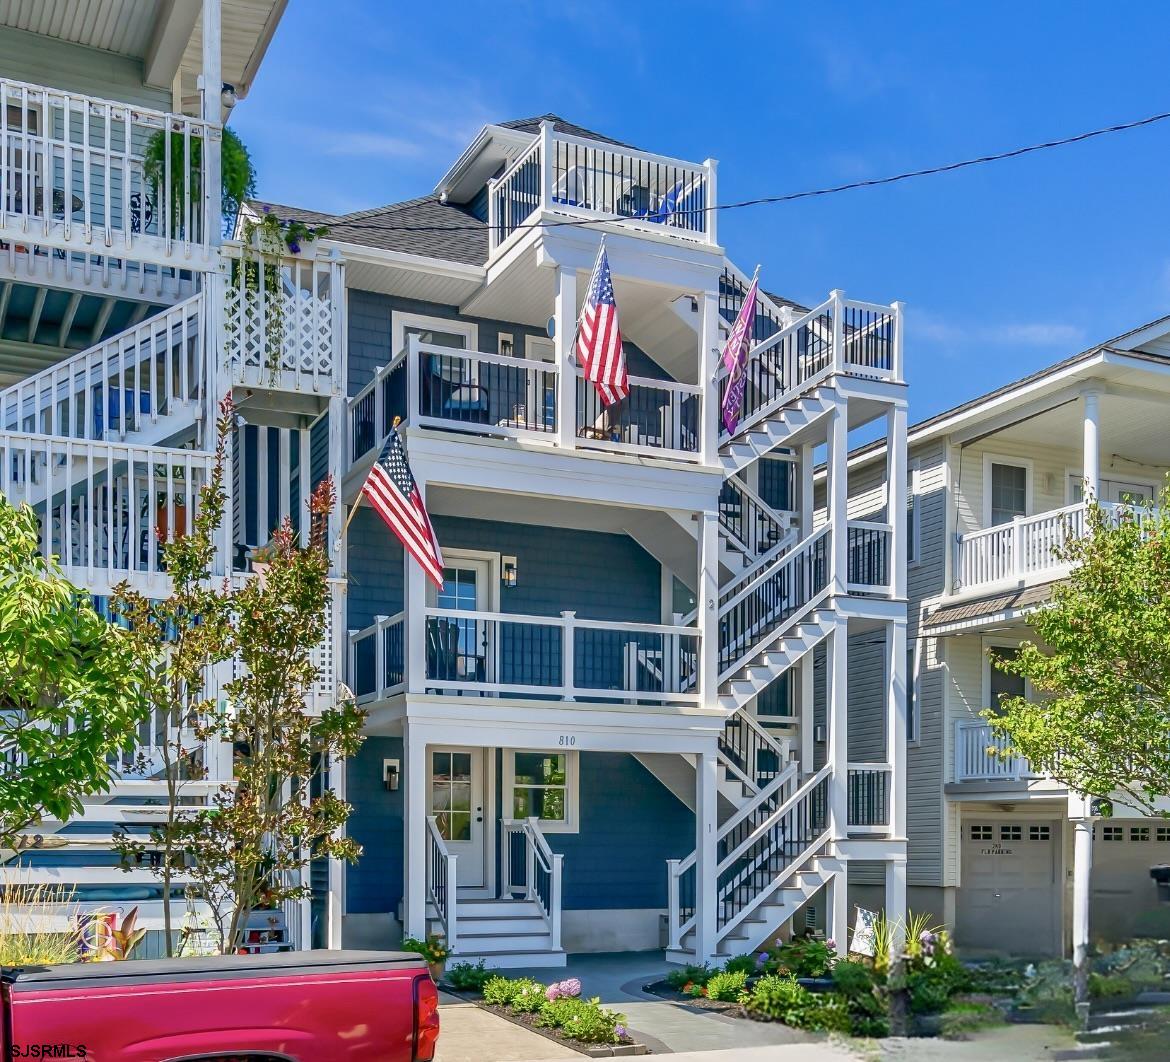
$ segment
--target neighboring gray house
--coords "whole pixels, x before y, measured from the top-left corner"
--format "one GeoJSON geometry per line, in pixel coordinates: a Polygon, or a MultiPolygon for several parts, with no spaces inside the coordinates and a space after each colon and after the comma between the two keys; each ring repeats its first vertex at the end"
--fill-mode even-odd
{"type": "MultiPolygon", "coordinates": [[[[910,909],[930,911],[953,928],[963,948],[1029,955],[1066,955],[1072,946],[1075,878],[1081,869],[1084,903],[1091,893],[1091,939],[1122,939],[1138,929],[1166,931],[1148,869],[1170,860],[1170,826],[1117,809],[1115,819],[1095,822],[1091,880],[1085,875],[1088,826],[1082,801],[1020,760],[1003,761],[986,751],[996,741],[979,713],[1001,697],[1025,693],[1024,681],[995,667],[996,656],[1012,654],[1029,635],[1027,616],[1047,601],[1054,583],[1067,573],[1052,555],[1069,528],[1081,527],[1086,493],[1109,505],[1147,504],[1158,495],[1170,466],[1166,412],[1170,391],[1170,318],[1163,318],[910,427],[908,481],[908,671],[911,677],[908,786],[908,880],[910,909]],[[1078,822],[1083,833],[1081,857],[1073,858],[1078,822]]],[[[857,450],[851,457],[851,517],[863,517],[875,506],[863,485],[882,466],[884,442],[857,450]]],[[[855,870],[850,882],[861,888],[864,876],[855,870]]]]}

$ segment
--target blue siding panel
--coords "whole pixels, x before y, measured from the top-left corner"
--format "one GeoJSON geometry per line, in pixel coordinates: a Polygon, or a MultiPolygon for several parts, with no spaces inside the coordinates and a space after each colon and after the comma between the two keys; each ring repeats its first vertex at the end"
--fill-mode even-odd
{"type": "Polygon", "coordinates": [[[404,874],[404,840],[403,833],[404,789],[388,793],[382,782],[383,758],[403,758],[402,738],[386,737],[367,737],[356,756],[347,762],[347,799],[353,808],[348,823],[347,834],[362,845],[362,856],[346,870],[346,894],[347,910],[354,914],[395,912],[402,895],[404,874]]]}

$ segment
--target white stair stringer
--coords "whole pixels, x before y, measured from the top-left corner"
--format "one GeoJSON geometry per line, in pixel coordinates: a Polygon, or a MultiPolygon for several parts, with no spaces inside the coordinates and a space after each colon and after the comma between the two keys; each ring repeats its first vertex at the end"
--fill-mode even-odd
{"type": "Polygon", "coordinates": [[[772,636],[760,649],[760,655],[735,670],[720,684],[719,705],[729,711],[741,710],[747,703],[798,663],[829,636],[837,622],[835,614],[829,608],[817,608],[772,636]]]}
{"type": "Polygon", "coordinates": [[[0,431],[47,435],[57,438],[158,445],[186,433],[201,416],[203,388],[206,377],[204,351],[204,295],[200,292],[169,308],[0,391],[0,431]]]}
{"type": "Polygon", "coordinates": [[[833,386],[823,383],[811,390],[788,399],[781,395],[776,409],[752,426],[746,428],[720,446],[720,457],[725,473],[729,476],[739,472],[779,447],[797,445],[806,440],[813,427],[837,405],[838,395],[833,386]]]}

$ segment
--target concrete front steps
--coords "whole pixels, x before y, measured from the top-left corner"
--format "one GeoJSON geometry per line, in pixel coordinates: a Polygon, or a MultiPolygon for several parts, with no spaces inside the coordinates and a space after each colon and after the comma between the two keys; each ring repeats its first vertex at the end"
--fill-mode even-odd
{"type": "MultiPolygon", "coordinates": [[[[553,949],[550,928],[537,902],[520,898],[484,898],[459,895],[456,901],[456,943],[447,964],[484,961],[486,967],[496,969],[543,967],[564,967],[568,959],[562,948],[553,949]]],[[[442,926],[432,905],[427,905],[427,932],[442,934],[442,926]]]]}

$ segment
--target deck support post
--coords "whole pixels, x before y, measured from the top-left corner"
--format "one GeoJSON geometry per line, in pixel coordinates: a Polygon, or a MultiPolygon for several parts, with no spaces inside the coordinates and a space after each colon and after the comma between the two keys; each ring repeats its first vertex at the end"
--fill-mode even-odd
{"type": "Polygon", "coordinates": [[[426,934],[426,735],[408,720],[403,723],[403,748],[405,795],[403,816],[405,849],[403,935],[425,940],[426,934]]]}
{"type": "Polygon", "coordinates": [[[1100,394],[1095,391],[1086,391],[1083,395],[1084,412],[1083,425],[1083,474],[1085,498],[1100,501],[1100,394]]]}
{"type": "Polygon", "coordinates": [[[825,928],[826,938],[832,941],[835,952],[839,958],[844,959],[848,954],[848,921],[847,864],[841,863],[838,868],[831,871],[825,887],[825,928]]]}
{"type": "Polygon", "coordinates": [[[569,450],[575,446],[577,411],[577,382],[573,350],[576,334],[577,288],[576,269],[558,265],[555,270],[554,317],[554,345],[558,377],[557,410],[558,444],[569,450]]]}
{"type": "Polygon", "coordinates": [[[696,759],[696,801],[695,810],[696,838],[695,952],[698,962],[704,962],[714,957],[717,947],[717,876],[716,871],[717,855],[716,842],[718,831],[718,762],[714,751],[700,753],[696,759]]]}

